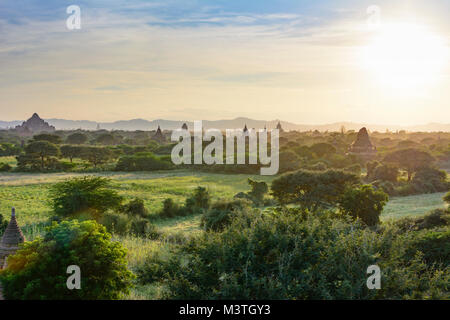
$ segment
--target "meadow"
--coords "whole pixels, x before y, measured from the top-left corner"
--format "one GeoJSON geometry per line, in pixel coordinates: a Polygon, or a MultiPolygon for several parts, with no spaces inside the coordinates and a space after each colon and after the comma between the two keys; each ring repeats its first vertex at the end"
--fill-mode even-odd
{"type": "MultiPolygon", "coordinates": [[[[214,201],[221,198],[230,198],[238,192],[244,192],[249,190],[247,179],[263,180],[269,184],[275,177],[261,176],[251,176],[244,174],[217,174],[193,172],[186,170],[145,173],[125,173],[115,172],[95,173],[94,175],[109,177],[113,182],[113,188],[128,200],[138,197],[143,199],[155,225],[161,233],[167,236],[180,234],[187,235],[193,235],[201,232],[200,223],[201,215],[193,215],[168,219],[160,219],[156,215],[162,207],[162,202],[169,197],[181,204],[192,192],[198,186],[207,187],[214,201]]],[[[11,207],[16,207],[17,219],[27,239],[32,240],[41,234],[44,229],[44,225],[52,215],[48,202],[48,189],[53,184],[68,178],[83,175],[75,173],[50,173],[46,174],[22,173],[1,173],[0,178],[0,212],[8,221],[11,207]]],[[[433,209],[445,207],[442,197],[444,193],[429,194],[392,198],[386,206],[381,216],[382,220],[396,219],[401,217],[422,215],[433,209]]],[[[113,236],[115,240],[120,241],[128,250],[128,262],[131,269],[142,263],[146,256],[151,255],[156,252],[160,253],[168,250],[168,244],[160,240],[153,240],[130,236],[113,236]]],[[[158,298],[162,287],[154,285],[135,287],[128,299],[147,299],[158,298]]]]}

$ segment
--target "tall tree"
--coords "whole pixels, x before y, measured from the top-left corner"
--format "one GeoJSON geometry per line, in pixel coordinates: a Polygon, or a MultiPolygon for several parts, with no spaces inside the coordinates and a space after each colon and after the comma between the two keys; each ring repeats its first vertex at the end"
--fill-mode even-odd
{"type": "Polygon", "coordinates": [[[38,157],[40,158],[41,166],[42,171],[46,168],[45,164],[47,159],[48,160],[51,156],[52,157],[58,156],[59,152],[59,150],[57,146],[47,141],[34,141],[30,143],[25,147],[25,151],[27,155],[32,156],[38,157]]]}
{"type": "Polygon", "coordinates": [[[407,148],[409,149],[404,149],[395,151],[385,156],[384,161],[397,164],[401,169],[407,170],[408,177],[408,181],[410,181],[414,173],[419,169],[424,167],[428,167],[435,161],[434,157],[427,152],[412,148],[407,148]]]}

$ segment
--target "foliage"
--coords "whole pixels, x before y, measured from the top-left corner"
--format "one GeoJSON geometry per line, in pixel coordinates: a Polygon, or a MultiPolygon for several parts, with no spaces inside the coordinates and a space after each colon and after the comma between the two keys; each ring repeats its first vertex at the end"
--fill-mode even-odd
{"type": "Polygon", "coordinates": [[[176,203],[174,202],[172,198],[168,198],[163,201],[163,207],[161,213],[160,211],[160,216],[166,218],[172,218],[180,215],[184,215],[184,211],[181,210],[180,206],[176,203]]]}
{"type": "Polygon", "coordinates": [[[103,164],[107,162],[113,158],[113,153],[110,149],[103,147],[99,147],[90,146],[86,147],[83,147],[79,158],[89,161],[95,168],[99,165],[103,164]]]}
{"type": "Polygon", "coordinates": [[[449,205],[450,205],[450,192],[449,192],[444,196],[443,200],[449,205]]]}
{"type": "Polygon", "coordinates": [[[343,196],[339,201],[339,205],[342,212],[349,215],[355,219],[360,218],[367,226],[372,226],[378,224],[380,221],[380,215],[389,198],[387,194],[382,191],[375,191],[371,185],[363,185],[358,188],[350,188],[346,190],[343,196]]]}
{"type": "Polygon", "coordinates": [[[250,178],[248,178],[248,182],[251,188],[251,191],[246,193],[242,192],[239,193],[234,196],[234,198],[239,199],[247,199],[251,201],[252,201],[255,206],[260,206],[264,204],[264,197],[265,195],[269,190],[266,182],[262,181],[257,181],[253,180],[250,178]]]}
{"type": "Polygon", "coordinates": [[[233,217],[240,211],[244,209],[248,209],[250,206],[250,202],[246,200],[242,199],[236,199],[231,201],[225,200],[220,200],[212,204],[211,208],[202,216],[201,222],[201,226],[207,231],[221,231],[232,222],[233,217]]]}
{"type": "Polygon", "coordinates": [[[59,151],[58,147],[54,144],[47,141],[35,141],[28,144],[25,148],[25,155],[20,155],[17,157],[18,165],[19,169],[25,169],[29,166],[31,170],[38,170],[42,171],[50,169],[54,166],[56,161],[53,157],[59,156],[59,151]]]}
{"type": "Polygon", "coordinates": [[[371,176],[373,180],[379,180],[393,182],[393,183],[397,182],[398,177],[399,173],[398,169],[399,168],[394,165],[390,164],[383,164],[385,165],[380,165],[375,168],[373,172],[373,175],[371,176]]]}
{"type": "Polygon", "coordinates": [[[64,145],[60,147],[60,149],[62,157],[67,158],[69,158],[71,163],[73,160],[73,158],[77,158],[81,156],[81,155],[84,150],[84,148],[79,146],[69,145],[64,145]]]}
{"type": "Polygon", "coordinates": [[[133,216],[137,216],[142,217],[144,218],[148,216],[148,211],[145,207],[144,202],[143,200],[139,198],[134,198],[136,199],[131,200],[127,203],[121,206],[120,211],[126,214],[133,216]]]}
{"type": "Polygon", "coordinates": [[[92,214],[94,218],[98,218],[109,209],[114,209],[120,206],[122,199],[116,191],[110,189],[111,184],[111,180],[106,178],[91,176],[86,176],[79,178],[72,178],[65,181],[54,184],[50,189],[49,200],[51,206],[55,214],[64,217],[86,212],[92,214]]]}
{"type": "Polygon", "coordinates": [[[436,209],[423,216],[413,218],[409,217],[404,218],[400,219],[395,222],[396,226],[398,226],[402,232],[436,228],[437,227],[450,226],[450,211],[442,209],[436,209]]]}
{"type": "Polygon", "coordinates": [[[77,220],[72,220],[53,225],[47,229],[43,239],[39,238],[31,242],[26,242],[20,250],[8,258],[8,267],[1,274],[1,280],[3,288],[3,293],[6,299],[58,299],[119,299],[128,293],[132,283],[133,275],[127,268],[126,251],[119,242],[111,241],[111,237],[104,227],[93,221],[78,222],[77,220]],[[66,270],[69,265],[76,265],[80,267],[81,273],[81,290],[68,290],[66,285],[67,275],[66,270]]]}
{"type": "Polygon", "coordinates": [[[407,148],[409,149],[404,149],[395,151],[385,156],[384,161],[396,164],[401,168],[407,171],[408,175],[408,181],[410,181],[414,172],[415,172],[420,168],[426,167],[431,165],[435,159],[427,152],[412,148],[407,148]]]}
{"type": "Polygon", "coordinates": [[[330,170],[317,172],[304,170],[300,170],[293,173],[283,175],[272,182],[271,188],[273,196],[282,204],[294,203],[310,210],[314,211],[322,207],[334,206],[342,195],[348,186],[352,186],[359,183],[359,177],[350,173],[337,170],[330,170]]]}
{"type": "Polygon", "coordinates": [[[6,172],[11,171],[12,167],[7,163],[0,163],[0,172],[6,172]]]}
{"type": "Polygon", "coordinates": [[[62,140],[61,141],[61,137],[58,136],[59,135],[42,133],[43,134],[34,135],[33,138],[34,141],[46,141],[53,144],[60,144],[62,140]]]}
{"type": "MultiPolygon", "coordinates": [[[[421,251],[415,245],[420,237],[398,235],[389,228],[377,233],[358,224],[335,218],[323,211],[319,216],[291,209],[264,215],[247,213],[237,214],[230,226],[220,233],[208,232],[175,249],[170,259],[152,259],[151,264],[144,265],[139,273],[143,282],[149,283],[164,278],[167,286],[163,298],[174,299],[240,299],[244,300],[267,299],[385,299],[449,298],[447,287],[449,279],[449,269],[428,264],[421,251]],[[368,265],[377,264],[382,270],[382,290],[369,290],[366,285],[368,265]]],[[[435,240],[438,236],[432,236],[432,248],[437,247],[435,240]]]]}
{"type": "Polygon", "coordinates": [[[172,168],[172,163],[167,159],[163,157],[156,157],[153,153],[149,152],[144,152],[138,153],[130,156],[124,156],[120,158],[116,166],[115,171],[143,171],[164,170],[172,168]]]}
{"type": "Polygon", "coordinates": [[[66,141],[66,143],[70,144],[74,144],[78,145],[83,144],[86,142],[87,142],[88,138],[85,134],[77,132],[67,136],[66,141]]]}
{"type": "Polygon", "coordinates": [[[336,153],[336,148],[332,145],[328,143],[316,143],[310,147],[310,150],[314,153],[320,158],[324,157],[328,155],[336,153]]]}
{"type": "Polygon", "coordinates": [[[194,192],[191,196],[186,199],[185,205],[185,209],[189,214],[198,213],[202,213],[209,208],[211,200],[211,197],[208,191],[205,187],[198,186],[194,191],[194,192]]]}

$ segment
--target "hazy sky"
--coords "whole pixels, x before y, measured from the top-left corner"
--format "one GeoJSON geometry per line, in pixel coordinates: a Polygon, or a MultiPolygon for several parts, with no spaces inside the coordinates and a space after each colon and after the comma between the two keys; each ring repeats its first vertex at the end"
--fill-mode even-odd
{"type": "Polygon", "coordinates": [[[345,121],[402,125],[435,122],[450,123],[450,68],[449,57],[450,23],[450,0],[411,1],[319,0],[223,0],[107,1],[51,0],[41,1],[0,0],[0,120],[23,120],[36,111],[44,118],[82,119],[98,121],[110,121],[133,118],[191,120],[232,118],[242,116],[258,119],[280,119],[293,122],[315,124],[345,121]],[[81,8],[81,30],[68,30],[66,26],[66,7],[74,4],[81,8]],[[380,19],[366,11],[370,5],[377,5],[381,10],[380,19]]]}

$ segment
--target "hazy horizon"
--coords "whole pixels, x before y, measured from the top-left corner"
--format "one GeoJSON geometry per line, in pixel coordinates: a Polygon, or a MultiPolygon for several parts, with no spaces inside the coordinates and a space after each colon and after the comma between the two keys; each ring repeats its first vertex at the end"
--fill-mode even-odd
{"type": "Polygon", "coordinates": [[[345,122],[406,126],[434,123],[450,123],[450,74],[449,53],[450,23],[447,18],[450,2],[442,0],[377,1],[380,14],[374,24],[374,12],[368,9],[374,2],[353,0],[327,1],[283,0],[242,2],[237,0],[195,1],[142,1],[138,0],[94,1],[87,0],[70,2],[27,0],[25,6],[15,2],[0,3],[0,121],[26,120],[36,111],[43,119],[75,119],[99,122],[111,122],[130,119],[163,119],[181,121],[231,119],[242,117],[273,120],[278,119],[298,124],[315,125],[345,122]],[[68,30],[66,26],[66,8],[73,4],[81,7],[81,30],[68,30]]]}

